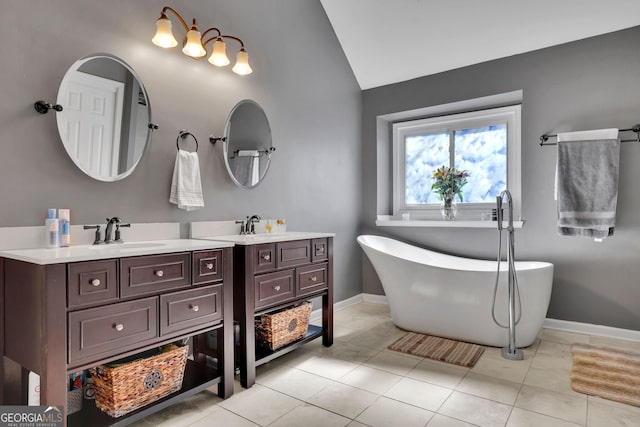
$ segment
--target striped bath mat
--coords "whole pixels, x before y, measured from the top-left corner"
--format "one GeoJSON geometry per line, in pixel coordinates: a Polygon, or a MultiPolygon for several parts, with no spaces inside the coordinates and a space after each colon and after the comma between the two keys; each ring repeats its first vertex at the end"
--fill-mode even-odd
{"type": "Polygon", "coordinates": [[[611,348],[577,344],[572,345],[573,363],[571,374],[571,386],[574,391],[636,406],[640,406],[640,352],[621,350],[611,348]]]}
{"type": "Polygon", "coordinates": [[[484,347],[476,344],[472,344],[439,337],[410,332],[403,336],[388,347],[389,349],[414,355],[470,368],[474,366],[484,351],[484,347]]]}

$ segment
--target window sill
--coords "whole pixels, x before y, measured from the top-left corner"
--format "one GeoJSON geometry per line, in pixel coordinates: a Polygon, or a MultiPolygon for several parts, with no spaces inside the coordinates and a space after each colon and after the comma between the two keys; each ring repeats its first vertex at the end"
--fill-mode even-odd
{"type": "MultiPolygon", "coordinates": [[[[390,216],[380,215],[375,222],[376,226],[383,227],[429,227],[452,228],[484,228],[497,229],[497,221],[475,220],[453,220],[449,221],[424,219],[420,220],[408,220],[394,219],[390,216]]],[[[524,221],[514,221],[513,224],[514,228],[519,229],[524,227],[524,221]]],[[[505,230],[508,225],[508,221],[503,221],[503,227],[505,230]]]]}

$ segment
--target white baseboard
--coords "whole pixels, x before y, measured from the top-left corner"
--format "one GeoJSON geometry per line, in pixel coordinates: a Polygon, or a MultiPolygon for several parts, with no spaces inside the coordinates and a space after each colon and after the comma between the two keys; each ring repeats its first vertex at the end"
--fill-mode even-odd
{"type": "MultiPolygon", "coordinates": [[[[585,323],[547,318],[543,322],[542,327],[549,329],[613,338],[635,341],[640,342],[640,331],[612,327],[585,323]]],[[[388,304],[386,295],[380,295],[361,293],[344,300],[338,302],[334,304],[334,312],[340,311],[352,306],[361,302],[366,302],[384,304],[388,304]]],[[[311,321],[320,321],[322,314],[320,308],[312,312],[311,317],[311,321]]]]}
{"type": "Polygon", "coordinates": [[[571,321],[546,318],[544,321],[542,326],[545,328],[576,333],[577,333],[628,340],[640,342],[640,331],[612,327],[571,321]]]}
{"type": "Polygon", "coordinates": [[[382,304],[388,304],[387,296],[383,295],[367,294],[364,293],[360,295],[364,296],[363,297],[363,301],[368,302],[382,304]]]}
{"type": "MultiPolygon", "coordinates": [[[[365,294],[358,294],[356,295],[341,301],[334,303],[334,312],[340,311],[352,306],[356,304],[364,301],[363,296],[365,294]]],[[[322,316],[322,309],[320,308],[312,311],[310,318],[310,322],[316,322],[321,320],[322,316]]]]}

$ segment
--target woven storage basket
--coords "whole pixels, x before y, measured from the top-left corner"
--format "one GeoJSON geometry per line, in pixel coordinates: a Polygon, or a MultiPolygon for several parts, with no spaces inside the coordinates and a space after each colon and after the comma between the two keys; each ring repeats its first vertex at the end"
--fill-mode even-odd
{"type": "Polygon", "coordinates": [[[256,322],[256,337],[259,344],[272,350],[275,350],[291,342],[301,338],[306,334],[312,307],[311,302],[305,302],[297,306],[262,315],[256,322]]]}
{"type": "Polygon", "coordinates": [[[119,417],[157,400],[181,389],[188,350],[187,346],[172,346],[170,349],[159,354],[122,364],[114,363],[115,367],[104,365],[91,369],[91,373],[95,386],[95,402],[97,407],[113,417],[119,417]]]}
{"type": "Polygon", "coordinates": [[[81,410],[82,409],[83,393],[83,389],[74,389],[76,390],[67,391],[67,414],[72,414],[81,410]]]}

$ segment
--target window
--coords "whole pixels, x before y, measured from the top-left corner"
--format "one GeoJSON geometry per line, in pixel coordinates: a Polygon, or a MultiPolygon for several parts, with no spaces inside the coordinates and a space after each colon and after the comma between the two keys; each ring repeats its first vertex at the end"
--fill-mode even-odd
{"type": "Polygon", "coordinates": [[[443,165],[469,171],[468,184],[462,188],[463,202],[458,201],[458,216],[462,219],[481,219],[481,214],[495,207],[496,198],[505,188],[511,192],[514,202],[514,217],[519,218],[520,214],[520,105],[393,123],[393,139],[394,215],[410,211],[415,218],[438,219],[440,199],[438,194],[431,190],[433,170],[443,165]]]}

